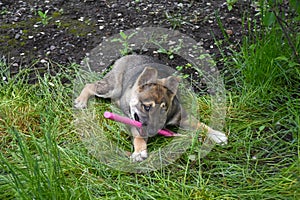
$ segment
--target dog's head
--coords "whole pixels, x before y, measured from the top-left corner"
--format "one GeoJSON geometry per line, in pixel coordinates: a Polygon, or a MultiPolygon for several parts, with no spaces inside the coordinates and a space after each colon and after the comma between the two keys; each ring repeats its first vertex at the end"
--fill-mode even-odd
{"type": "Polygon", "coordinates": [[[162,129],[166,125],[168,113],[171,110],[172,102],[177,92],[178,87],[180,78],[174,76],[170,76],[166,78],[159,79],[157,70],[150,67],[146,67],[137,80],[134,90],[135,96],[130,103],[131,117],[137,121],[140,121],[143,125],[140,135],[144,137],[151,137],[157,134],[158,130],[162,129]]]}

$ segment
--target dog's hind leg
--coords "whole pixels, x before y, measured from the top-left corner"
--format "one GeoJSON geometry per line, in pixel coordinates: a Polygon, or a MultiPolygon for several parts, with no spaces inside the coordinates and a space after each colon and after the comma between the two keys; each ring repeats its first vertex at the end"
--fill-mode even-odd
{"type": "Polygon", "coordinates": [[[183,126],[181,127],[193,130],[199,130],[199,129],[207,133],[207,137],[214,142],[218,144],[227,144],[227,140],[228,140],[227,136],[223,133],[219,131],[213,129],[205,124],[200,122],[195,118],[192,116],[190,116],[183,119],[182,120],[180,126],[183,126]]]}

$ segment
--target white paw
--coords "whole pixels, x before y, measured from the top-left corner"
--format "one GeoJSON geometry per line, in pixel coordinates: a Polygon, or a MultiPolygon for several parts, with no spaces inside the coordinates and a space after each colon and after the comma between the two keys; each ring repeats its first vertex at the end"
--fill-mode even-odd
{"type": "Polygon", "coordinates": [[[147,157],[147,150],[144,150],[140,152],[136,152],[132,153],[132,155],[130,157],[133,162],[140,162],[146,159],[147,157]]]}
{"type": "Polygon", "coordinates": [[[219,131],[213,130],[212,131],[208,133],[208,137],[213,141],[218,144],[227,144],[228,140],[227,136],[223,133],[219,131]]]}
{"type": "Polygon", "coordinates": [[[82,109],[87,107],[87,101],[86,101],[83,99],[79,97],[75,100],[74,104],[75,102],[74,107],[78,109],[82,109]]]}

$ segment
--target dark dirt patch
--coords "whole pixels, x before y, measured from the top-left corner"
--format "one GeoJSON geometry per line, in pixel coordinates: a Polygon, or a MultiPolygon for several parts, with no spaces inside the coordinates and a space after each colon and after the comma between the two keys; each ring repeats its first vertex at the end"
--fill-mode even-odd
{"type": "MultiPolygon", "coordinates": [[[[11,63],[11,74],[18,73],[19,67],[32,66],[33,62],[35,68],[43,67],[46,62],[57,63],[51,65],[51,72],[55,73],[59,65],[66,65],[74,62],[79,63],[89,51],[101,42],[104,37],[108,37],[118,33],[122,30],[139,27],[156,26],[178,30],[194,39],[198,42],[201,42],[206,50],[218,60],[221,54],[215,43],[216,40],[222,47],[222,53],[230,55],[228,48],[235,49],[239,46],[242,36],[247,33],[248,28],[243,28],[246,23],[253,21],[256,7],[248,0],[238,1],[230,12],[224,0],[210,1],[201,1],[185,0],[177,1],[163,0],[159,1],[149,0],[138,0],[124,1],[119,0],[103,1],[87,0],[83,1],[73,0],[53,0],[49,1],[39,0],[16,1],[6,0],[0,0],[0,56],[5,58],[6,62],[11,63]],[[39,10],[44,13],[48,11],[47,15],[48,23],[43,25],[41,18],[38,13],[39,10]]],[[[222,64],[220,61],[217,66],[222,69],[222,64]]],[[[176,61],[172,63],[176,65],[176,61]]]]}

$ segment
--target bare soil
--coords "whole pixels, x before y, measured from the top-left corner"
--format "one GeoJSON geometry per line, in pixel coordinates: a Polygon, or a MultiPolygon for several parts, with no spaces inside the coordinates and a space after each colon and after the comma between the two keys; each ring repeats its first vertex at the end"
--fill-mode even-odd
{"type": "Polygon", "coordinates": [[[139,27],[156,26],[178,30],[183,33],[202,43],[203,47],[210,53],[217,62],[219,69],[224,68],[220,60],[221,54],[230,56],[230,49],[238,49],[243,35],[247,35],[249,29],[247,25],[255,23],[256,6],[248,0],[238,1],[230,11],[225,0],[201,0],[197,1],[189,0],[176,1],[172,0],[125,0],[86,0],[82,1],[76,0],[21,0],[17,1],[5,0],[0,0],[0,58],[10,64],[11,74],[17,73],[21,67],[42,67],[47,63],[52,63],[50,71],[55,74],[60,65],[67,65],[71,63],[80,63],[87,53],[101,42],[104,37],[108,37],[118,33],[123,30],[139,27]],[[44,21],[38,12],[47,13],[44,21]],[[220,50],[216,44],[220,44],[220,50]]]}

